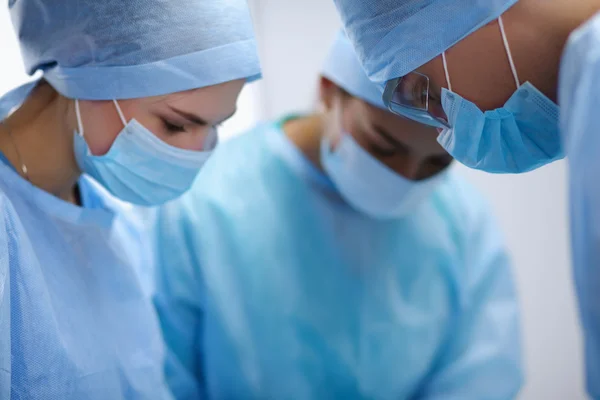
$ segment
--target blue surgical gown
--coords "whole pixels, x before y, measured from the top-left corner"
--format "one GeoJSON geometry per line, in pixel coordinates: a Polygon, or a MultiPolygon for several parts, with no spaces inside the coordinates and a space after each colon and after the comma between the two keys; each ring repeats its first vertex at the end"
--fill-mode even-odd
{"type": "MultiPolygon", "coordinates": [[[[0,161],[0,398],[18,400],[70,400],[167,399],[171,398],[164,376],[164,348],[159,323],[148,292],[143,291],[138,278],[151,263],[148,238],[142,221],[134,217],[131,207],[116,200],[94,182],[84,177],[78,181],[83,207],[67,203],[29,184],[4,162],[0,161]]],[[[0,100],[0,120],[7,114],[11,102],[6,97],[0,100]]],[[[18,103],[28,92],[26,87],[8,96],[18,103]]]]}
{"type": "Polygon", "coordinates": [[[559,102],[561,110],[561,128],[569,161],[571,228],[573,264],[584,334],[588,392],[595,399],[600,399],[600,134],[598,114],[600,107],[600,14],[598,14],[572,34],[563,54],[559,85],[559,102]]]}
{"type": "Polygon", "coordinates": [[[512,399],[522,385],[519,313],[508,257],[499,231],[483,201],[471,187],[452,174],[430,198],[405,220],[376,221],[351,209],[334,190],[329,180],[312,166],[282,133],[279,124],[266,124],[222,146],[201,173],[193,189],[180,200],[161,208],[156,229],[160,264],[155,301],[171,354],[166,375],[177,398],[250,399],[512,399]]]}

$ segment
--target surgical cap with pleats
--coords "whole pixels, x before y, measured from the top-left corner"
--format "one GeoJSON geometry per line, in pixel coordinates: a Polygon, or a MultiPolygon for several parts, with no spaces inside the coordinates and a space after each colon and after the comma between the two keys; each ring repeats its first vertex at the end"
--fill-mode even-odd
{"type": "Polygon", "coordinates": [[[330,80],[350,94],[355,97],[365,101],[372,105],[383,109],[387,109],[383,102],[381,92],[377,86],[369,80],[360,63],[352,45],[343,31],[338,33],[330,49],[324,65],[322,69],[322,75],[330,80]]]}
{"type": "Polygon", "coordinates": [[[371,80],[380,84],[392,79],[403,76],[430,61],[476,30],[496,19],[518,0],[334,0],[342,19],[347,33],[354,45],[362,64],[371,80]]]}
{"type": "Polygon", "coordinates": [[[246,0],[9,0],[10,15],[21,47],[22,55],[27,72],[31,75],[38,70],[43,71],[44,78],[58,91],[66,97],[93,100],[102,100],[145,97],[166,94],[209,86],[237,79],[253,80],[260,77],[260,68],[250,14],[246,0]]]}

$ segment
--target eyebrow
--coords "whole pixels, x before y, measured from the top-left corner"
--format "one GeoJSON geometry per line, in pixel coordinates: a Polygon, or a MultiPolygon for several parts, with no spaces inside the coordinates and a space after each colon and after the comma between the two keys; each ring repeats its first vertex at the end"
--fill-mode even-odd
{"type": "MultiPolygon", "coordinates": [[[[191,122],[197,125],[213,125],[208,122],[203,118],[201,117],[169,106],[170,109],[177,114],[191,122]]],[[[236,108],[230,115],[214,124],[215,125],[221,124],[231,118],[237,111],[236,108]]]]}

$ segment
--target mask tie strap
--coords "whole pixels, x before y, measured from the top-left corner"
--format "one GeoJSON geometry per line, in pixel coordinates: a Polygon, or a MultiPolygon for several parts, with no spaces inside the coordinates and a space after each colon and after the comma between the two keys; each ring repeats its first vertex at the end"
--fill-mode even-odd
{"type": "Polygon", "coordinates": [[[514,62],[512,55],[507,37],[504,26],[502,17],[500,16],[498,19],[498,21],[502,37],[505,49],[506,50],[509,62],[517,88],[521,86],[517,71],[514,62]]]}
{"type": "Polygon", "coordinates": [[[445,52],[442,53],[442,58],[444,70],[448,88],[449,91],[452,92],[452,86],[450,80],[446,56],[445,52]]]}
{"type": "Polygon", "coordinates": [[[113,102],[120,118],[125,128],[126,125],[127,127],[127,121],[116,99],[113,99],[113,102]]]}

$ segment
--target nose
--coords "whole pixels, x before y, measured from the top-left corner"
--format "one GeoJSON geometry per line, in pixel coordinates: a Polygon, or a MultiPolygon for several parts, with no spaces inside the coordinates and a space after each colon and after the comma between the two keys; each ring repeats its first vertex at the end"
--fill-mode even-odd
{"type": "Polygon", "coordinates": [[[176,137],[177,141],[174,145],[180,148],[193,151],[208,151],[214,149],[215,146],[218,139],[216,134],[211,131],[200,130],[186,132],[181,134],[176,137]]]}
{"type": "Polygon", "coordinates": [[[205,137],[201,135],[193,135],[195,136],[190,135],[188,139],[181,147],[187,150],[196,151],[201,151],[204,149],[205,143],[205,137]]]}

